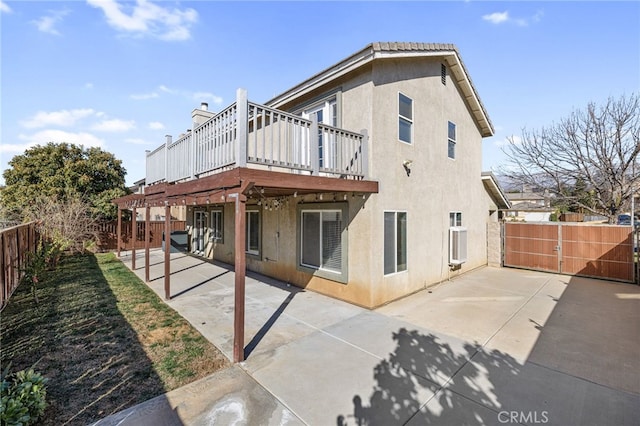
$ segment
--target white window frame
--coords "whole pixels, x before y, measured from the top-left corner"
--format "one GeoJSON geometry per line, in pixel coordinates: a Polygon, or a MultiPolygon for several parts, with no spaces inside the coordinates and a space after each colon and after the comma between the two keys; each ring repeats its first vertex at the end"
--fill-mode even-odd
{"type": "Polygon", "coordinates": [[[449,213],[449,226],[452,227],[458,227],[463,226],[462,217],[462,212],[460,211],[452,211],[450,212],[449,213]]]}
{"type": "Polygon", "coordinates": [[[413,144],[414,137],[413,133],[414,121],[414,100],[410,97],[401,92],[398,92],[397,101],[398,101],[397,105],[398,117],[398,141],[409,144],[413,144]],[[401,97],[408,99],[411,103],[411,117],[407,117],[401,114],[401,97]],[[403,140],[401,137],[401,122],[405,122],[409,124],[409,141],[403,140]]]}
{"type": "Polygon", "coordinates": [[[451,121],[448,121],[447,128],[447,155],[449,159],[455,160],[456,156],[457,136],[457,127],[455,123],[451,121]],[[453,128],[453,137],[452,139],[450,134],[449,129],[452,124],[453,128]],[[453,156],[450,155],[450,147],[451,143],[453,146],[453,156]]]}
{"type": "Polygon", "coordinates": [[[260,256],[261,246],[261,214],[260,210],[255,209],[247,209],[245,212],[245,252],[250,255],[260,256]],[[256,214],[258,217],[257,224],[258,222],[258,227],[257,231],[258,235],[258,250],[250,250],[249,246],[250,234],[252,231],[251,226],[251,222],[249,218],[251,214],[256,214]]]}
{"type": "MultiPolygon", "coordinates": [[[[301,116],[306,119],[310,120],[313,115],[322,112],[322,120],[318,120],[318,124],[324,124],[334,127],[338,127],[338,104],[336,95],[332,95],[305,108],[302,112],[301,116]]],[[[325,135],[319,129],[319,150],[318,155],[320,168],[334,168],[337,164],[337,148],[335,138],[330,135],[325,135]]]]}
{"type": "MultiPolygon", "coordinates": [[[[303,209],[300,213],[301,226],[302,230],[300,234],[300,265],[307,268],[311,268],[336,273],[342,273],[342,267],[338,270],[326,267],[322,263],[323,245],[322,247],[323,237],[322,218],[324,214],[333,213],[338,213],[340,216],[340,221],[343,222],[342,209],[303,209]],[[320,265],[315,265],[305,264],[303,261],[304,237],[304,214],[314,213],[320,213],[320,224],[318,240],[320,257],[319,261],[320,265]]],[[[339,241],[342,245],[342,234],[339,241]]]]}
{"type": "Polygon", "coordinates": [[[193,213],[193,240],[192,253],[205,253],[207,243],[206,238],[208,223],[208,211],[200,209],[196,209],[193,213]],[[197,246],[199,241],[202,242],[202,249],[198,251],[197,246]],[[202,228],[197,227],[201,223],[202,228]],[[200,220],[197,218],[200,217],[200,220]]]}
{"type": "Polygon", "coordinates": [[[224,243],[224,210],[220,208],[210,210],[210,241],[221,244],[224,243]],[[220,217],[220,229],[218,230],[216,224],[215,217],[219,215],[220,217]],[[216,237],[216,233],[218,233],[220,237],[216,237]]]}
{"type": "MultiPolygon", "coordinates": [[[[349,249],[348,244],[348,229],[349,207],[347,202],[335,202],[332,203],[299,204],[297,207],[297,232],[296,245],[297,269],[302,272],[343,284],[348,283],[348,253],[349,249]],[[341,266],[340,271],[332,269],[303,264],[303,213],[307,212],[340,212],[341,224],[340,242],[341,244],[341,266]]],[[[319,235],[321,248],[322,235],[319,235]]]]}
{"type": "Polygon", "coordinates": [[[405,210],[385,210],[383,213],[383,249],[382,258],[383,272],[384,276],[390,276],[395,274],[404,273],[409,270],[409,259],[408,252],[409,248],[408,239],[409,232],[408,231],[408,212],[405,210]],[[388,213],[394,213],[394,232],[393,241],[394,247],[393,246],[394,259],[394,270],[390,272],[384,272],[385,264],[385,257],[386,245],[384,225],[385,218],[388,213]],[[403,213],[406,219],[405,232],[405,254],[406,260],[405,265],[405,269],[399,270],[398,267],[398,249],[397,245],[398,237],[398,213],[403,213]]]}

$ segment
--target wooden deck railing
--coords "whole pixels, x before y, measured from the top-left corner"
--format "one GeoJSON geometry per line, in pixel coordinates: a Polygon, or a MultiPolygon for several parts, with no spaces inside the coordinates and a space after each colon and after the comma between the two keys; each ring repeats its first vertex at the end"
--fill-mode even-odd
{"type": "Polygon", "coordinates": [[[29,254],[35,252],[37,248],[39,235],[37,231],[35,222],[32,222],[0,230],[0,268],[1,272],[0,277],[1,284],[0,303],[0,310],[4,309],[11,296],[20,283],[29,254]]]}
{"type": "Polygon", "coordinates": [[[366,132],[357,133],[329,126],[292,114],[248,101],[244,90],[239,90],[236,102],[200,125],[196,126],[173,143],[169,135],[165,144],[146,154],[146,185],[164,181],[170,183],[199,177],[234,167],[246,167],[250,164],[272,168],[280,168],[317,175],[321,174],[345,178],[362,179],[367,177],[367,150],[368,138],[366,132]]]}

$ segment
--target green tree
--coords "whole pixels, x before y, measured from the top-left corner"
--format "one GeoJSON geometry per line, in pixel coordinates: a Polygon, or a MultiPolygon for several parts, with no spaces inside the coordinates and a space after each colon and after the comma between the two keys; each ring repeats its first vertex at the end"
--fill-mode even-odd
{"type": "Polygon", "coordinates": [[[128,194],[125,184],[126,171],[122,166],[121,160],[116,159],[114,155],[99,148],[87,148],[67,143],[49,143],[43,146],[39,145],[29,149],[22,155],[15,156],[9,163],[10,168],[4,172],[5,186],[0,193],[1,203],[8,218],[22,220],[28,210],[28,206],[41,197],[51,197],[62,202],[72,199],[79,198],[88,204],[91,215],[95,218],[109,220],[117,216],[117,207],[110,203],[111,199],[128,194]]]}

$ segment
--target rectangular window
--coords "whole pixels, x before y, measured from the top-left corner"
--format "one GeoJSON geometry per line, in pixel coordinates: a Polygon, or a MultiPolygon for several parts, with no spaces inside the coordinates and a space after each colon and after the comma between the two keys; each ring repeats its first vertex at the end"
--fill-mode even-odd
{"type": "Polygon", "coordinates": [[[441,81],[443,85],[446,85],[447,69],[445,65],[443,64],[441,64],[441,81]]]}
{"type": "Polygon", "coordinates": [[[246,237],[245,235],[246,253],[254,255],[259,255],[260,251],[260,212],[256,210],[246,211],[246,237]]]}
{"type": "Polygon", "coordinates": [[[407,212],[384,212],[384,274],[386,275],[407,270],[407,212]]]}
{"type": "Polygon", "coordinates": [[[211,213],[211,219],[210,240],[219,243],[223,243],[224,224],[223,217],[223,210],[212,210],[211,213]]]}
{"type": "Polygon", "coordinates": [[[449,226],[451,227],[458,226],[462,226],[462,213],[460,212],[450,212],[449,215],[450,222],[449,226]]]}
{"type": "Polygon", "coordinates": [[[408,143],[412,143],[413,108],[413,100],[399,92],[399,96],[398,111],[399,119],[398,136],[401,141],[408,143]]]}
{"type": "Polygon", "coordinates": [[[453,122],[448,122],[448,157],[455,160],[456,135],[456,126],[453,122]]]}
{"type": "Polygon", "coordinates": [[[341,272],[342,268],[342,211],[326,210],[318,211],[306,210],[301,212],[301,263],[303,266],[327,270],[337,272],[341,272]]]}

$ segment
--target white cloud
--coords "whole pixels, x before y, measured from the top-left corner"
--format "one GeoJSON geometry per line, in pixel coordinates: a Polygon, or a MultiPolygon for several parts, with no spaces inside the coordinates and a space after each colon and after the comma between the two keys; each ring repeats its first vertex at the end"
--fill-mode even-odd
{"type": "Polygon", "coordinates": [[[89,82],[87,82],[86,84],[85,82],[84,89],[89,90],[93,89],[94,87],[93,83],[89,82]]]}
{"type": "Polygon", "coordinates": [[[500,12],[496,12],[482,16],[482,19],[495,25],[499,25],[505,23],[510,23],[522,27],[528,26],[530,22],[536,23],[540,22],[544,13],[542,10],[538,10],[532,17],[528,18],[514,18],[510,16],[508,11],[500,12]]]}
{"type": "Polygon", "coordinates": [[[482,16],[482,19],[489,22],[493,24],[499,24],[505,22],[509,20],[509,16],[508,11],[504,11],[506,12],[497,12],[490,14],[482,16]]]}
{"type": "Polygon", "coordinates": [[[215,104],[219,105],[222,104],[223,100],[222,98],[211,93],[207,92],[197,92],[192,95],[193,99],[197,101],[210,101],[215,104]]]}
{"type": "Polygon", "coordinates": [[[170,88],[164,85],[159,85],[156,90],[151,92],[134,94],[130,95],[130,98],[134,100],[144,100],[158,98],[163,94],[179,96],[190,100],[194,100],[198,102],[209,102],[218,105],[222,104],[223,98],[212,93],[203,91],[197,92],[170,88]]]}
{"type": "Polygon", "coordinates": [[[39,128],[53,125],[54,126],[68,127],[73,125],[78,121],[82,119],[93,115],[97,115],[93,109],[75,109],[71,110],[64,110],[49,112],[41,111],[37,112],[34,116],[26,120],[20,122],[21,125],[26,128],[39,128]]]}
{"type": "Polygon", "coordinates": [[[69,10],[63,10],[59,11],[50,11],[49,14],[31,22],[35,24],[39,31],[55,35],[61,35],[59,31],[54,27],[59,23],[60,23],[65,16],[69,14],[69,10]]]}
{"type": "Polygon", "coordinates": [[[161,130],[165,128],[164,124],[160,122],[151,122],[148,124],[148,128],[154,130],[161,130]]]}
{"type": "MultiPolygon", "coordinates": [[[[105,144],[103,140],[89,133],[83,132],[74,133],[60,130],[48,129],[36,133],[32,135],[19,135],[20,139],[27,142],[21,146],[25,149],[31,146],[38,145],[45,145],[50,142],[58,143],[65,142],[78,145],[82,145],[85,147],[101,147],[105,144]]],[[[13,145],[14,149],[18,147],[17,145],[13,145]]]]}
{"type": "Polygon", "coordinates": [[[0,144],[0,153],[13,153],[20,154],[36,145],[38,144],[34,142],[30,142],[32,143],[18,144],[0,144]]]}
{"type": "Polygon", "coordinates": [[[114,0],[87,0],[88,4],[102,10],[106,17],[108,24],[118,31],[129,34],[140,36],[148,36],[162,40],[173,41],[187,40],[191,37],[190,28],[198,20],[198,14],[194,9],[188,8],[180,10],[176,8],[162,7],[147,0],[137,0],[133,7],[125,2],[121,3],[114,0]]]}
{"type": "Polygon", "coordinates": [[[123,132],[128,131],[135,128],[135,120],[108,119],[94,125],[90,128],[95,131],[108,132],[123,132]]]}
{"type": "Polygon", "coordinates": [[[0,0],[0,12],[3,13],[12,13],[12,10],[4,1],[0,0]]]}
{"type": "Polygon", "coordinates": [[[134,94],[130,95],[130,98],[134,100],[145,100],[149,99],[158,98],[159,94],[156,92],[152,92],[150,93],[134,94]]]}

